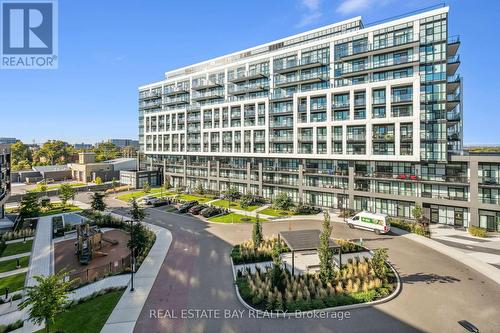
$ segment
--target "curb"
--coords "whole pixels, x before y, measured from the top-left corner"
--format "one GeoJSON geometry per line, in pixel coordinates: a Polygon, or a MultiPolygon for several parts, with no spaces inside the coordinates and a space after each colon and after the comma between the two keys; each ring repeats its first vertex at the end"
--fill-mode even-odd
{"type": "Polygon", "coordinates": [[[274,318],[278,319],[281,318],[296,318],[297,316],[301,318],[308,314],[323,313],[348,310],[367,307],[385,303],[393,299],[399,295],[402,289],[401,281],[399,275],[391,263],[386,262],[395,274],[396,278],[396,289],[389,295],[381,299],[365,303],[361,303],[355,304],[311,310],[287,313],[279,313],[259,310],[251,306],[241,297],[236,281],[236,274],[232,258],[230,257],[233,274],[233,283],[235,287],[237,297],[240,303],[247,309],[255,313],[259,316],[274,318]]]}

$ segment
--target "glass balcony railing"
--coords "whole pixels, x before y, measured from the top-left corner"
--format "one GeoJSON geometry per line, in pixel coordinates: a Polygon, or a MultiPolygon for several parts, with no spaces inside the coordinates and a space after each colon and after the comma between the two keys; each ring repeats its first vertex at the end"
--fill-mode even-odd
{"type": "Polygon", "coordinates": [[[402,94],[398,95],[392,95],[392,103],[410,102],[412,102],[413,98],[413,95],[411,94],[402,94]]]}

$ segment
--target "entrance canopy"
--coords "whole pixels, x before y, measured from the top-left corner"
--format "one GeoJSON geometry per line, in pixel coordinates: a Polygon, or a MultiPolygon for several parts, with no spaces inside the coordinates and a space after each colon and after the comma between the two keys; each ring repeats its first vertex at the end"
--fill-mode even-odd
{"type": "MultiPolygon", "coordinates": [[[[307,230],[283,231],[279,233],[280,236],[285,242],[292,252],[299,251],[304,251],[317,250],[320,245],[320,239],[321,231],[316,229],[309,229],[307,230]]],[[[333,239],[329,239],[330,248],[341,248],[333,239]]]]}

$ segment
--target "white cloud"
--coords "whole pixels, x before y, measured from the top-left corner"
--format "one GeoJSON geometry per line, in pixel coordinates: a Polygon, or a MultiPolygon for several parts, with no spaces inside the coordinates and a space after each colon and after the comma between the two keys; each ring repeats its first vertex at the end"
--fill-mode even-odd
{"type": "Polygon", "coordinates": [[[375,4],[376,1],[370,0],[344,0],[339,6],[336,11],[342,14],[346,15],[363,10],[364,10],[375,4]]]}
{"type": "Polygon", "coordinates": [[[307,26],[313,23],[321,18],[322,14],[320,9],[321,5],[321,0],[300,0],[300,7],[304,8],[304,13],[299,21],[296,26],[301,27],[307,26]]]}

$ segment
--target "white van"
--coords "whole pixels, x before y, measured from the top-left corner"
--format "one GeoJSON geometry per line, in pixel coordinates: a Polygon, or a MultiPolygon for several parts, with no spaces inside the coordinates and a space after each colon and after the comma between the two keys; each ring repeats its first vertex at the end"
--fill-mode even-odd
{"type": "Polygon", "coordinates": [[[374,231],[377,234],[390,232],[390,224],[388,216],[385,214],[372,213],[364,211],[357,214],[352,217],[347,219],[347,223],[350,228],[357,228],[374,231]]]}

